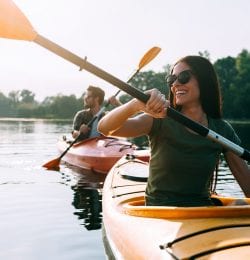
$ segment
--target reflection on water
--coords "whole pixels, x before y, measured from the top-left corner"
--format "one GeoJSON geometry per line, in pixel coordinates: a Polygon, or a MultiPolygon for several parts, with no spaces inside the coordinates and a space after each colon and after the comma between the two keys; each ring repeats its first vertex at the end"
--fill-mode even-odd
{"type": "Polygon", "coordinates": [[[102,217],[102,193],[101,193],[103,185],[104,180],[106,175],[97,173],[91,171],[80,169],[74,166],[66,165],[65,167],[72,170],[72,174],[74,175],[75,179],[75,184],[70,187],[74,191],[73,200],[72,204],[76,210],[75,209],[74,215],[76,215],[81,222],[81,224],[88,230],[92,230],[101,229],[102,217]]]}
{"type": "Polygon", "coordinates": [[[101,203],[101,195],[99,191],[95,189],[84,188],[74,187],[73,185],[72,189],[74,190],[74,196],[72,205],[78,210],[74,212],[74,215],[78,216],[78,219],[83,220],[83,224],[87,230],[92,230],[99,229],[101,228],[102,218],[101,214],[102,210],[101,203]]]}
{"type": "Polygon", "coordinates": [[[55,259],[65,260],[72,259],[105,259],[103,249],[100,230],[94,231],[96,230],[89,231],[82,227],[74,214],[75,210],[72,204],[74,194],[69,187],[69,178],[62,179],[61,173],[41,170],[28,171],[19,169],[7,169],[0,167],[0,198],[1,202],[0,215],[0,259],[14,260],[19,259],[32,260],[55,259]]]}
{"type": "Polygon", "coordinates": [[[217,194],[220,194],[224,196],[235,197],[240,198],[245,196],[241,190],[241,189],[226,165],[225,166],[225,161],[221,161],[218,173],[218,177],[216,186],[216,190],[217,194]]]}

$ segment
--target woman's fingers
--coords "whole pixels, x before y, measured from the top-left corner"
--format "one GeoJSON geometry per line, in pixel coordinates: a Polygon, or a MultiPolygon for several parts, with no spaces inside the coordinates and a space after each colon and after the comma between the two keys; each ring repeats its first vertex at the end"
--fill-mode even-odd
{"type": "Polygon", "coordinates": [[[146,104],[144,109],[142,110],[146,113],[149,114],[154,117],[161,118],[165,117],[167,108],[169,106],[169,102],[170,101],[166,100],[165,95],[160,92],[160,91],[156,89],[152,89],[145,92],[145,93],[150,95],[150,97],[146,104]]]}

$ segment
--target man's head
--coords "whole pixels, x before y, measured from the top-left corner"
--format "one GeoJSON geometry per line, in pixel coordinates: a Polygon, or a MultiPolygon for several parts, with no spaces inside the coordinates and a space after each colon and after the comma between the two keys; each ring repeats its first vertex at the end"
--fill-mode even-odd
{"type": "Polygon", "coordinates": [[[84,96],[84,101],[85,107],[89,108],[93,108],[94,107],[98,104],[98,105],[102,105],[102,104],[104,100],[105,93],[101,88],[93,86],[90,85],[87,89],[87,91],[85,95],[84,96]]]}

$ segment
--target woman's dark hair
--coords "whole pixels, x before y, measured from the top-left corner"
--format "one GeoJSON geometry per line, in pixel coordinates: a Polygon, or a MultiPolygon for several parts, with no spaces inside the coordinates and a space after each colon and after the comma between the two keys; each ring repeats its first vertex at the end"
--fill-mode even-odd
{"type": "MultiPolygon", "coordinates": [[[[203,57],[199,56],[187,56],[182,58],[175,63],[173,67],[181,62],[185,63],[189,66],[198,82],[199,87],[200,91],[200,98],[202,107],[205,113],[209,116],[213,118],[222,118],[221,105],[221,99],[220,88],[218,80],[217,75],[213,66],[209,60],[203,57]]],[[[176,105],[174,99],[173,93],[169,90],[169,98],[171,105],[178,110],[182,108],[176,105]]],[[[173,68],[171,72],[172,75],[173,68]]]]}
{"type": "Polygon", "coordinates": [[[87,90],[92,92],[92,94],[94,97],[98,97],[99,99],[99,104],[101,105],[103,103],[104,99],[105,93],[101,88],[90,85],[87,89],[87,90]]]}

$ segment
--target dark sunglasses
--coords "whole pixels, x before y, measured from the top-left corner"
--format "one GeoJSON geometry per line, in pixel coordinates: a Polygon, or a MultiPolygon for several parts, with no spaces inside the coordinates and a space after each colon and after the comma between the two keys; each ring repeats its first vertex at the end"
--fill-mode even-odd
{"type": "Polygon", "coordinates": [[[174,75],[168,75],[166,78],[167,83],[170,88],[177,79],[180,84],[184,84],[188,83],[193,75],[193,72],[190,70],[185,70],[181,72],[177,75],[177,76],[173,74],[174,75]]]}

